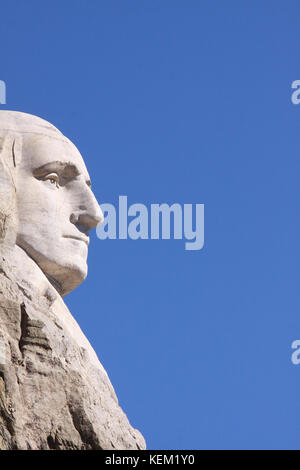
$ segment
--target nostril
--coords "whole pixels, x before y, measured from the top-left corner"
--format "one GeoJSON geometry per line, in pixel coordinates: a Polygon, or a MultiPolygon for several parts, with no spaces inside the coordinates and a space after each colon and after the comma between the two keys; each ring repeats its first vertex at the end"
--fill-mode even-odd
{"type": "Polygon", "coordinates": [[[81,201],[81,205],[78,205],[75,211],[71,213],[70,218],[70,222],[75,225],[80,225],[88,231],[96,227],[101,224],[104,220],[104,216],[100,206],[95,199],[89,202],[92,204],[84,204],[85,201],[81,201]]]}
{"type": "Polygon", "coordinates": [[[73,212],[70,217],[70,222],[74,224],[76,224],[78,221],[78,216],[76,216],[73,212]]]}
{"type": "Polygon", "coordinates": [[[87,212],[83,212],[78,214],[72,213],[70,217],[70,222],[76,226],[80,225],[88,231],[96,227],[103,222],[104,219],[102,213],[92,214],[87,212]]]}

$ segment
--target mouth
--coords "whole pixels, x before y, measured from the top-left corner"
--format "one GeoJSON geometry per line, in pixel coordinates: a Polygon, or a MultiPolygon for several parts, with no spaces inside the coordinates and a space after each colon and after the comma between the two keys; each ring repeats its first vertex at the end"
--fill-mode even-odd
{"type": "Polygon", "coordinates": [[[80,236],[68,235],[64,235],[63,238],[65,238],[77,240],[83,242],[88,246],[89,244],[89,237],[80,236]]]}

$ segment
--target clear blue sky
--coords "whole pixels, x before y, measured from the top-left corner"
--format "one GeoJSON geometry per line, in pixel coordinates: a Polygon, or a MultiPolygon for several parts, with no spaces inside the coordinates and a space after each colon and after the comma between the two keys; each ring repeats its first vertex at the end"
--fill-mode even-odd
{"type": "Polygon", "coordinates": [[[291,82],[300,78],[300,5],[298,1],[102,0],[2,1],[0,34],[1,56],[0,78],[7,84],[7,105],[0,107],[35,114],[52,122],[79,146],[92,176],[94,191],[100,203],[116,203],[119,195],[128,195],[128,203],[205,203],[205,246],[200,252],[184,251],[184,241],[172,240],[98,240],[93,232],[90,248],[88,279],[66,301],[108,372],[123,408],[134,426],[140,429],[150,449],[294,449],[300,447],[300,410],[299,389],[300,367],[291,363],[291,342],[300,338],[299,287],[299,234],[300,106],[291,104],[291,82]]]}

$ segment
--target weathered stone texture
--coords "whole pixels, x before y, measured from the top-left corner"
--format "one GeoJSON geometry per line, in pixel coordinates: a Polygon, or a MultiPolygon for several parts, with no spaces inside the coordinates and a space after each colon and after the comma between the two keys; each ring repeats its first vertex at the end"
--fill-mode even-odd
{"type": "Polygon", "coordinates": [[[0,262],[0,449],[6,450],[11,449],[141,449],[145,448],[144,440],[140,433],[131,427],[126,416],[120,408],[113,388],[105,371],[95,358],[89,345],[85,347],[80,344],[79,335],[83,335],[78,326],[77,337],[70,333],[57,314],[57,308],[52,300],[17,283],[3,255],[0,262]]]}

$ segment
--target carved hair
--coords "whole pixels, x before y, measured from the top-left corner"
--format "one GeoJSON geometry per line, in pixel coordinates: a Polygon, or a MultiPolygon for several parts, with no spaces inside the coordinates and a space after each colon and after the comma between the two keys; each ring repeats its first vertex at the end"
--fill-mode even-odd
{"type": "Polygon", "coordinates": [[[50,123],[43,119],[33,115],[21,112],[16,111],[12,111],[0,110],[0,134],[16,134],[14,133],[24,134],[28,133],[33,134],[39,134],[46,135],[52,137],[59,137],[64,138],[63,134],[54,126],[50,123]]]}

